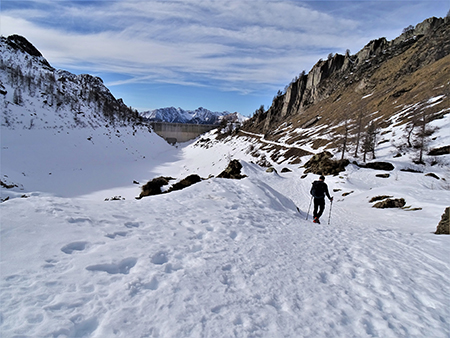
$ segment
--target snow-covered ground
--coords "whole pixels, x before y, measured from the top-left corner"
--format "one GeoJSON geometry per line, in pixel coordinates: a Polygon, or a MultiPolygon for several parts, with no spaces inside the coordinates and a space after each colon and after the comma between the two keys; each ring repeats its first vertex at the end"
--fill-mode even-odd
{"type": "Polygon", "coordinates": [[[450,197],[448,165],[432,167],[440,180],[417,173],[399,171],[407,165],[397,158],[396,168],[387,179],[375,177],[379,172],[350,165],[340,176],[325,178],[335,198],[331,211],[328,203],[320,226],[311,222],[309,193],[311,183],[318,176],[310,174],[302,180],[303,169],[291,165],[289,173],[269,173],[251,162],[250,156],[239,150],[248,147],[236,140],[207,149],[188,144],[170,147],[154,134],[121,129],[120,135],[107,135],[105,129],[75,129],[62,133],[45,130],[2,130],[2,182],[19,186],[2,190],[1,217],[0,333],[2,337],[381,337],[450,337],[450,236],[438,236],[433,234],[450,197]],[[182,178],[194,172],[204,177],[222,172],[231,158],[241,158],[247,178],[240,180],[210,178],[181,191],[136,200],[141,188],[133,180],[142,183],[160,175],[182,178]],[[405,198],[407,205],[422,210],[374,209],[368,200],[378,194],[405,198]],[[126,199],[110,201],[104,199],[119,195],[126,199]]]}

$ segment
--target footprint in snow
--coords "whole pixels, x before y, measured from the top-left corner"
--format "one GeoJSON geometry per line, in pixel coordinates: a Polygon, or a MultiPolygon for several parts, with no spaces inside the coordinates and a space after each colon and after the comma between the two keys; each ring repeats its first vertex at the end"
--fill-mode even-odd
{"type": "Polygon", "coordinates": [[[101,271],[106,272],[109,274],[128,274],[132,268],[136,265],[137,261],[137,258],[131,257],[123,260],[118,263],[106,264],[101,264],[93,265],[86,267],[86,270],[91,271],[101,271]]]}
{"type": "Polygon", "coordinates": [[[130,228],[136,227],[137,229],[140,225],[140,222],[127,222],[123,225],[125,225],[125,227],[130,228]]]}
{"type": "Polygon", "coordinates": [[[234,240],[236,239],[238,235],[236,231],[231,231],[229,235],[230,238],[234,240]]]}
{"type": "Polygon", "coordinates": [[[128,287],[130,296],[134,296],[140,292],[142,290],[157,290],[159,286],[159,282],[155,276],[150,280],[150,282],[145,283],[140,280],[140,279],[131,283],[129,283],[128,287]]]}
{"type": "Polygon", "coordinates": [[[92,223],[92,220],[89,218],[75,218],[71,217],[67,219],[68,222],[72,224],[83,223],[85,222],[92,223]]]}
{"type": "Polygon", "coordinates": [[[160,251],[156,253],[151,257],[151,262],[156,265],[160,265],[164,264],[168,262],[168,253],[164,251],[160,251]]]}
{"type": "Polygon", "coordinates": [[[89,243],[85,241],[80,241],[78,242],[73,242],[66,245],[61,248],[61,251],[67,254],[71,254],[75,251],[81,251],[85,250],[86,246],[89,243]]]}
{"type": "Polygon", "coordinates": [[[120,232],[115,232],[111,234],[107,234],[104,236],[112,239],[115,239],[115,237],[120,236],[120,237],[124,237],[128,234],[127,233],[126,231],[118,231],[120,232]]]}

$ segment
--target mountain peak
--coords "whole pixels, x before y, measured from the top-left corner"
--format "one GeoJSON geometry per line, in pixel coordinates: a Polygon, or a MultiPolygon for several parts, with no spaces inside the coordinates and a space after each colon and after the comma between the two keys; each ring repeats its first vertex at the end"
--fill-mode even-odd
{"type": "Polygon", "coordinates": [[[7,37],[8,38],[1,37],[1,39],[5,44],[9,46],[14,50],[21,53],[30,55],[30,56],[38,58],[46,67],[53,68],[36,47],[31,43],[24,37],[19,35],[14,34],[7,37]]]}
{"type": "Polygon", "coordinates": [[[43,56],[36,47],[29,42],[25,37],[18,35],[9,35],[7,39],[8,44],[15,49],[18,49],[25,53],[30,54],[28,55],[39,57],[43,57],[43,56]]]}

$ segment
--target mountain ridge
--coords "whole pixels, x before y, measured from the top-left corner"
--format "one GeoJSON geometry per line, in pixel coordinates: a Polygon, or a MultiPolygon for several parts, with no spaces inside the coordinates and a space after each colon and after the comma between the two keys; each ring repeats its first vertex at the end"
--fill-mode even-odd
{"type": "MultiPolygon", "coordinates": [[[[273,162],[284,160],[287,152],[292,161],[301,162],[301,157],[328,150],[335,154],[342,153],[342,157],[362,159],[361,145],[370,125],[376,130],[376,147],[383,142],[389,142],[395,126],[397,133],[402,133],[408,146],[397,144],[399,154],[416,152],[416,145],[410,142],[410,134],[420,134],[421,120],[423,127],[436,118],[448,117],[450,109],[450,39],[450,18],[430,18],[409,29],[392,41],[388,41],[384,38],[373,40],[355,55],[330,55],[327,60],[319,60],[307,75],[304,71],[287,86],[285,92],[279,91],[269,108],[260,107],[234,136],[249,138],[253,133],[261,148],[267,149],[273,162]]],[[[450,143],[440,138],[443,146],[450,143]]]]}
{"type": "Polygon", "coordinates": [[[226,111],[221,112],[213,111],[200,107],[194,110],[185,110],[179,107],[178,108],[172,107],[166,107],[164,108],[158,108],[153,110],[141,112],[141,115],[147,120],[153,122],[166,122],[173,123],[196,124],[219,124],[223,119],[231,122],[243,122],[246,118],[237,112],[233,113],[226,111]]]}
{"type": "Polygon", "coordinates": [[[55,69],[44,57],[26,38],[17,35],[13,35],[6,38],[2,36],[0,40],[0,97],[3,107],[1,117],[1,126],[9,128],[82,128],[89,127],[96,128],[104,126],[112,127],[121,126],[143,126],[144,121],[136,110],[126,105],[122,99],[116,99],[104,84],[101,78],[86,74],[76,75],[64,70],[55,69]]]}

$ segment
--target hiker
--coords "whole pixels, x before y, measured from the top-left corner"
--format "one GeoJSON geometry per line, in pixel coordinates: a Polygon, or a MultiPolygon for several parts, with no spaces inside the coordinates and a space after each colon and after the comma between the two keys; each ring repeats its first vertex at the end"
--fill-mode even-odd
{"type": "Polygon", "coordinates": [[[330,201],[332,201],[334,197],[331,197],[329,193],[327,184],[324,182],[325,178],[322,174],[318,181],[314,181],[310,192],[314,199],[313,222],[320,224],[320,218],[323,213],[325,206],[325,194],[330,201]]]}

